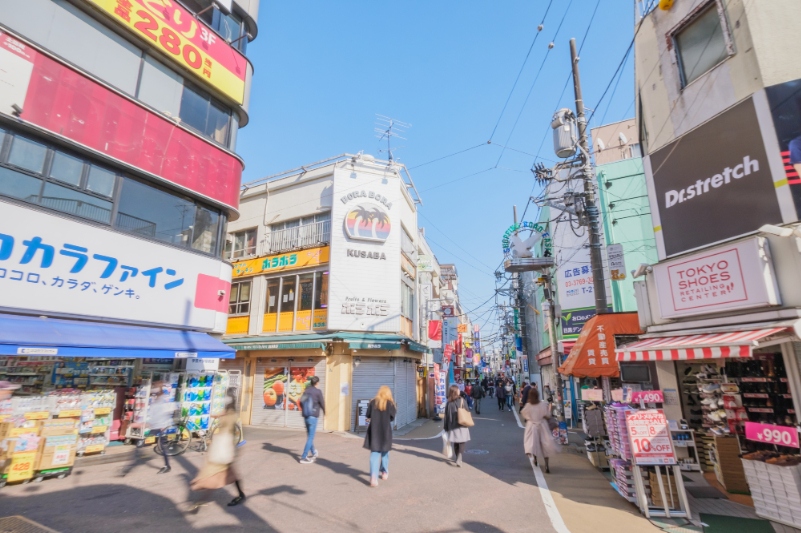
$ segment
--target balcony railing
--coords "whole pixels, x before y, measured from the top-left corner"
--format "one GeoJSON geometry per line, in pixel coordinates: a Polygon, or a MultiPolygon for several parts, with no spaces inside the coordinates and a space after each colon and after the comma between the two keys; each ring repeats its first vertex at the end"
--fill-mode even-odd
{"type": "Polygon", "coordinates": [[[310,248],[330,243],[331,225],[330,221],[323,221],[314,223],[287,229],[271,232],[270,248],[269,253],[280,253],[288,251],[310,248]]]}

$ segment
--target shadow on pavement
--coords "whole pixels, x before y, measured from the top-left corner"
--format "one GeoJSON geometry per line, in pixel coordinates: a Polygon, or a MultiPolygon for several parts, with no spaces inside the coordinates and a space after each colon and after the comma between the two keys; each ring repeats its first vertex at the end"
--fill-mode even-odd
{"type": "MultiPolygon", "coordinates": [[[[369,486],[369,472],[367,472],[353,468],[345,463],[333,461],[323,458],[318,458],[314,464],[325,467],[338,474],[343,474],[348,476],[369,486]]],[[[275,453],[285,454],[291,457],[297,462],[299,459],[299,455],[289,449],[280,447],[267,442],[262,444],[263,450],[275,453]]]]}

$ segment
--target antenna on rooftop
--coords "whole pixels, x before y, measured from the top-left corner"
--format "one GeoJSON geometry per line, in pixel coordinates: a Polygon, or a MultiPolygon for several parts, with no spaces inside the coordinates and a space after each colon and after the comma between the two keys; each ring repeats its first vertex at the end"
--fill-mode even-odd
{"type": "Polygon", "coordinates": [[[381,141],[386,139],[387,143],[387,149],[382,149],[378,151],[388,153],[388,161],[393,162],[393,151],[404,147],[391,148],[391,140],[394,136],[405,141],[406,139],[398,134],[401,133],[405,134],[405,129],[412,128],[411,124],[405,123],[376,113],[377,120],[375,129],[374,127],[375,137],[381,141]]]}

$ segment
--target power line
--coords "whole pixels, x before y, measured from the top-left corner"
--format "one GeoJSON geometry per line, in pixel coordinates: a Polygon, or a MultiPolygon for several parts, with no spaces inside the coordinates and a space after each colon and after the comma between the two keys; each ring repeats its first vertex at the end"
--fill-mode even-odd
{"type": "Polygon", "coordinates": [[[478,172],[455,179],[420,191],[421,192],[426,192],[455,182],[487,172],[494,169],[496,167],[491,167],[486,169],[485,169],[478,172]]]}
{"type": "MultiPolygon", "coordinates": [[[[466,253],[471,254],[471,252],[467,251],[454,241],[444,232],[433,223],[429,218],[422,214],[423,213],[418,212],[418,215],[422,217],[429,222],[432,227],[433,227],[443,235],[451,242],[456,246],[466,253]]],[[[481,261],[477,261],[488,268],[492,269],[493,268],[481,261]]]]}
{"type": "Polygon", "coordinates": [[[551,7],[553,0],[550,0],[537,31],[518,74],[500,114],[490,137],[490,141],[491,141],[498,127],[518,82],[535,44],[541,32],[544,22],[551,7]]]}
{"type": "Polygon", "coordinates": [[[422,164],[407,168],[410,170],[418,168],[453,156],[461,154],[479,147],[484,146],[490,143],[481,143],[472,147],[444,156],[440,157],[422,164]]]}

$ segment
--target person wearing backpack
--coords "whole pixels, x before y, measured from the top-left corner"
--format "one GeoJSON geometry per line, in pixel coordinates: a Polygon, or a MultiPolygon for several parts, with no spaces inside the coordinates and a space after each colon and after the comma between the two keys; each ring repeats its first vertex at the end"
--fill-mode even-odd
{"type": "Polygon", "coordinates": [[[310,377],[310,383],[306,388],[300,400],[301,408],[308,436],[304,450],[300,460],[300,464],[310,464],[316,461],[319,452],[314,448],[314,438],[321,410],[325,414],[325,404],[323,394],[317,387],[320,380],[317,376],[310,377]],[[311,451],[312,457],[308,456],[311,451]]]}

